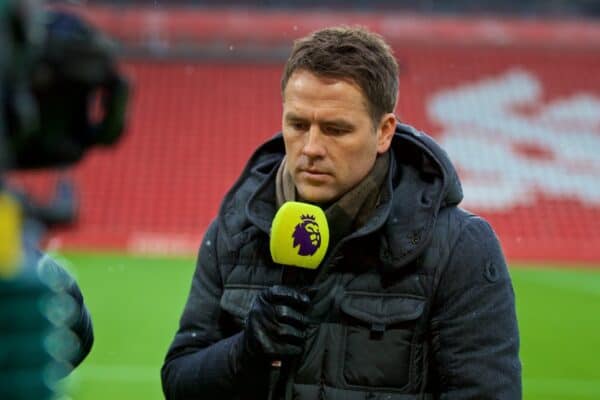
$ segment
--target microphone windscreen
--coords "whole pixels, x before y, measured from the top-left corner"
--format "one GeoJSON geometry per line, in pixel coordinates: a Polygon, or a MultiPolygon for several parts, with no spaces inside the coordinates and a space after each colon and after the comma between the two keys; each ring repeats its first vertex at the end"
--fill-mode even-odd
{"type": "Polygon", "coordinates": [[[300,202],[286,202],[280,207],[273,220],[271,228],[270,247],[272,259],[277,263],[285,265],[314,269],[318,268],[326,253],[329,243],[329,229],[326,217],[322,209],[314,205],[300,202]]]}
{"type": "Polygon", "coordinates": [[[0,193],[0,278],[9,278],[15,275],[19,270],[22,260],[22,226],[21,210],[19,205],[16,200],[6,193],[0,193]]]}

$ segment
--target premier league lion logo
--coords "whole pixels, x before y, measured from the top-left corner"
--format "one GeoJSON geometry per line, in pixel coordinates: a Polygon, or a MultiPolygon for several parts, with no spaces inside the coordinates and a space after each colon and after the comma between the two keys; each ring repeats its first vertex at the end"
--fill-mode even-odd
{"type": "Polygon", "coordinates": [[[301,218],[302,222],[296,225],[294,232],[292,236],[294,240],[293,243],[293,247],[300,246],[298,254],[302,256],[311,256],[318,250],[321,244],[321,236],[318,225],[315,220],[315,217],[311,215],[302,215],[301,218]]]}

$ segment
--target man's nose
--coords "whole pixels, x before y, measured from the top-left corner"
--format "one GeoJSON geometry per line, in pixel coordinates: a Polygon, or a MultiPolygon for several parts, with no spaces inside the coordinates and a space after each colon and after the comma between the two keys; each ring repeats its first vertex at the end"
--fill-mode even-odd
{"type": "Polygon", "coordinates": [[[325,148],[322,133],[318,125],[312,124],[307,134],[303,149],[303,153],[307,156],[311,158],[323,157],[325,154],[325,148]]]}

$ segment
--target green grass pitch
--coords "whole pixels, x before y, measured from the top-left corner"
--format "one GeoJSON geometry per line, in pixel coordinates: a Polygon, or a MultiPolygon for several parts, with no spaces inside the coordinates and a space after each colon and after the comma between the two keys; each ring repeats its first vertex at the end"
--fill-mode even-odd
{"type": "MultiPolygon", "coordinates": [[[[175,331],[189,287],[194,267],[194,260],[190,258],[155,258],[106,253],[67,253],[60,258],[77,277],[93,317],[96,338],[93,350],[84,362],[62,385],[62,398],[75,400],[136,399],[153,400],[162,398],[159,373],[164,355],[175,331]]],[[[521,337],[521,357],[523,365],[524,399],[529,400],[583,400],[600,399],[600,369],[597,361],[600,354],[600,268],[578,268],[574,266],[515,265],[510,266],[515,288],[521,337]]]]}

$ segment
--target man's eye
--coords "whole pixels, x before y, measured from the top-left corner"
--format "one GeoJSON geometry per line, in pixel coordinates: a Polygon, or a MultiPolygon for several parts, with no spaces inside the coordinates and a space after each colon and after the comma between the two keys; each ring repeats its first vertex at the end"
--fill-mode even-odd
{"type": "Polygon", "coordinates": [[[297,122],[293,122],[295,123],[291,123],[291,125],[294,130],[301,131],[307,130],[307,126],[305,123],[297,122]]]}
{"type": "Polygon", "coordinates": [[[347,132],[347,130],[345,129],[332,126],[325,128],[325,132],[332,135],[340,135],[347,132]]]}

